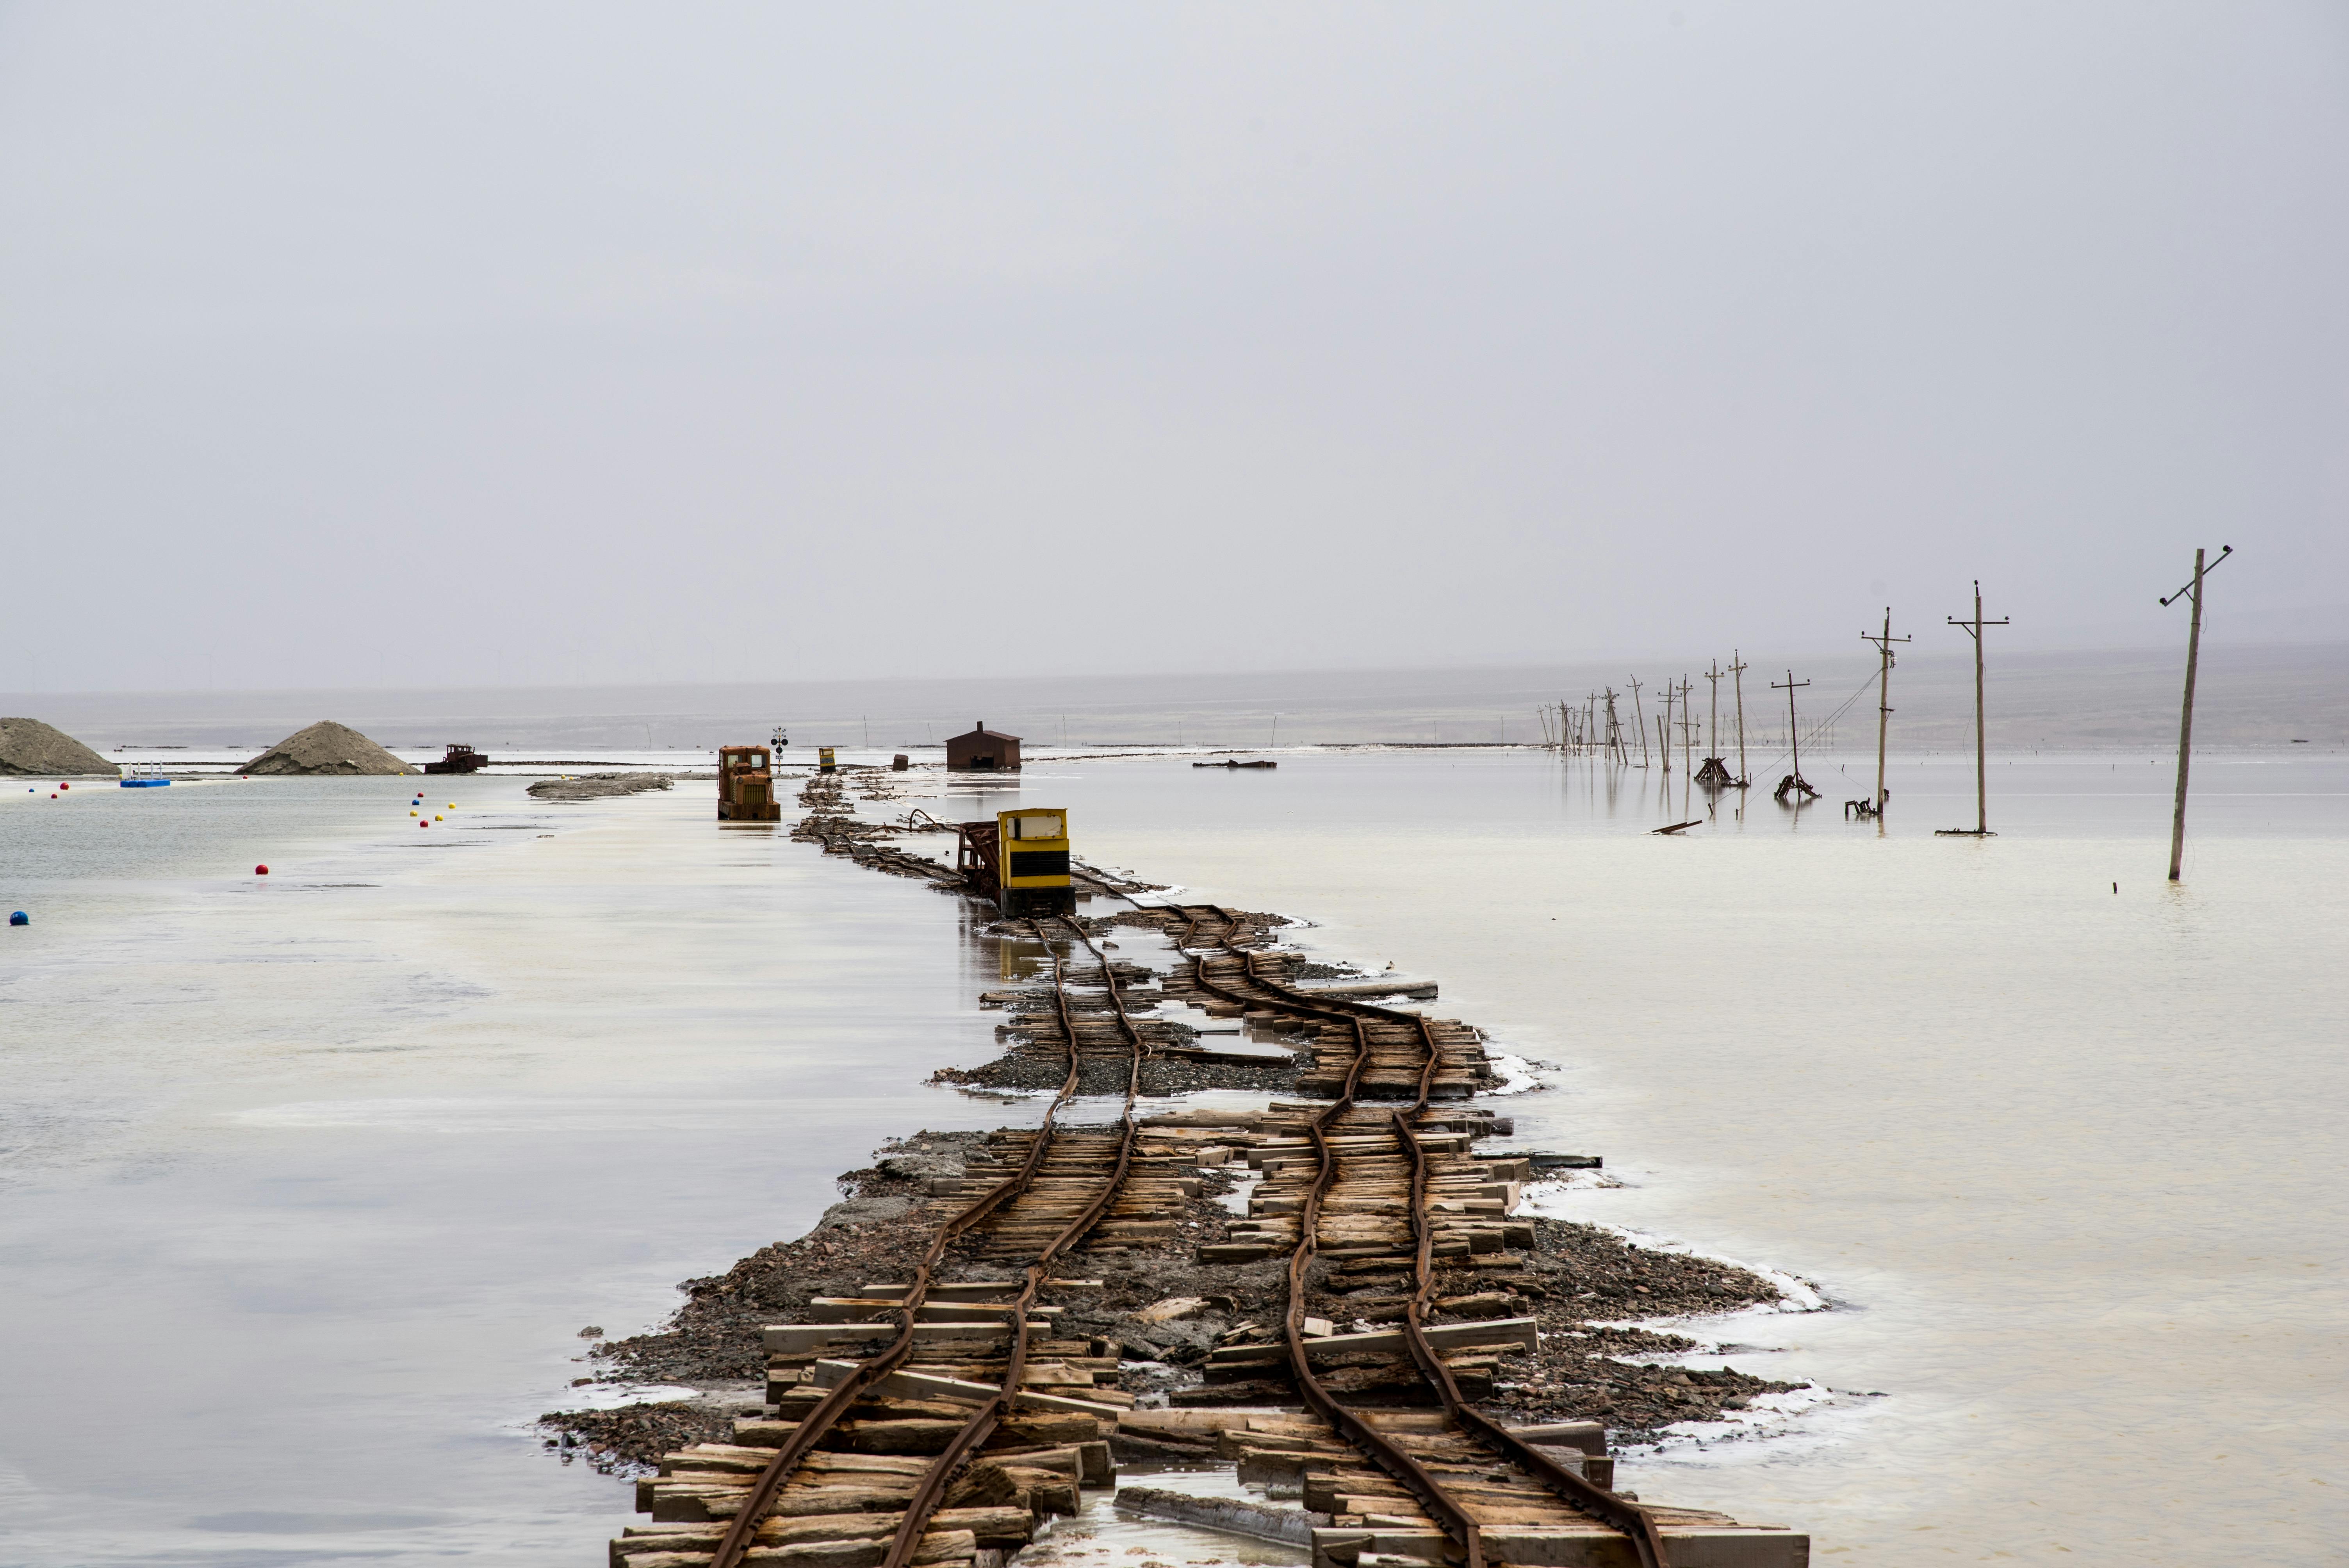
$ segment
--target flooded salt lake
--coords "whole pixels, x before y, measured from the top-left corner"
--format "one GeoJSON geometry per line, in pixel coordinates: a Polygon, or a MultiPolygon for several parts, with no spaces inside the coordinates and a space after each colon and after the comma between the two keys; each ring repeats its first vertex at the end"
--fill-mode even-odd
{"type": "MultiPolygon", "coordinates": [[[[1795,814],[1755,791],[1741,814],[1661,779],[1522,751],[1283,752],[1277,771],[1195,770],[1186,758],[1034,761],[1014,787],[952,785],[940,815],[1065,804],[1084,855],[1229,904],[1296,915],[1315,954],[1440,979],[1440,1003],[1538,1066],[1537,1088],[1512,1098],[1522,1145],[1603,1154],[1606,1180],[1545,1191],[1545,1207],[1805,1280],[1828,1308],[1696,1327],[1739,1367],[1819,1389],[1807,1412],[1736,1440],[1690,1437],[1622,1468],[1640,1495],[1799,1525],[1826,1560],[1900,1563],[1998,1557],[2119,1563],[2332,1561],[2343,1528],[2343,1182],[2349,766],[2335,757],[2210,756],[2199,761],[2186,882],[2165,885],[2169,772],[2147,756],[2028,758],[1992,769],[1991,841],[1934,838],[1973,816],[1969,761],[1896,761],[1886,830],[1839,815],[1872,785],[1872,760],[1805,758],[1826,799],[1795,814]]],[[[923,1084],[992,1056],[991,956],[957,899],[710,819],[709,786],[569,807],[533,803],[515,777],[423,779],[439,825],[407,818],[413,780],[220,780],[0,799],[1,897],[34,918],[0,949],[0,1295],[12,1346],[0,1445],[0,1563],[594,1562],[630,1511],[626,1487],[543,1452],[529,1420],[572,1399],[585,1325],[626,1334],[665,1315],[678,1282],[807,1227],[879,1140],[916,1128],[984,1128],[1030,1113],[923,1084]]]]}

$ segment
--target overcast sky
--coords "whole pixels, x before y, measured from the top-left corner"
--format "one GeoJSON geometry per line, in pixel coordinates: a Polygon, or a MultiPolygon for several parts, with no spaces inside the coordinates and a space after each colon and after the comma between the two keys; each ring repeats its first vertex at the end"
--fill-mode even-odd
{"type": "Polygon", "coordinates": [[[1317,5],[0,5],[0,686],[70,689],[643,681],[1466,664],[1842,645],[1881,613],[1944,635],[1977,574],[2020,645],[2168,643],[2183,626],[2157,607],[2202,543],[2242,552],[2211,589],[2214,637],[2349,634],[2349,8],[2337,4],[1317,5]]]}

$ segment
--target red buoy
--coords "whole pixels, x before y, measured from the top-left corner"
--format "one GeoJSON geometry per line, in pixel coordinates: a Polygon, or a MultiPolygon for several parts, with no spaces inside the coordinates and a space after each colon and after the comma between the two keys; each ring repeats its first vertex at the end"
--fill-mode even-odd
{"type": "Polygon", "coordinates": [[[264,876],[269,874],[269,867],[264,863],[255,865],[254,872],[256,875],[264,876]]]}
{"type": "Polygon", "coordinates": [[[70,787],[69,783],[61,781],[59,788],[60,790],[67,790],[70,787]]]}
{"type": "Polygon", "coordinates": [[[419,819],[418,825],[420,829],[429,828],[429,822],[419,819]]]}

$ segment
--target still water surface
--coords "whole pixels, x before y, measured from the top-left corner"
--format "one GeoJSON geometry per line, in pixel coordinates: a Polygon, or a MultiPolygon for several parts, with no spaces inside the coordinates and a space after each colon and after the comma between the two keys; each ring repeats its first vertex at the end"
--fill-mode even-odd
{"type": "MultiPolygon", "coordinates": [[[[1795,1274],[1834,1305],[1702,1329],[1749,1370],[1821,1386],[1825,1403],[1762,1439],[1679,1445],[1624,1467],[1641,1494],[1802,1525],[1825,1561],[2333,1562],[2344,1512],[2343,1129],[2349,769],[2337,759],[2236,758],[2201,767],[2187,883],[2165,886],[2168,773],[2144,758],[2042,758],[1993,770],[1992,841],[1934,839],[1971,818],[1971,769],[1940,761],[1897,766],[1889,832],[1835,814],[1862,768],[1806,767],[1831,799],[1795,816],[1764,799],[1673,840],[1644,831],[1705,806],[1533,754],[1287,754],[1278,772],[1231,774],[1155,758],[1034,767],[1014,789],[954,788],[955,810],[1067,804],[1085,853],[1229,903],[1310,919],[1299,938],[1328,955],[1441,978],[1442,1006],[1548,1067],[1513,1107],[1526,1144],[1604,1153],[1612,1184],[1553,1191],[1545,1206],[1795,1274]]],[[[999,1125],[1005,1109],[921,1085],[934,1066],[987,1059],[995,1018],[972,1006],[994,963],[954,899],[709,820],[708,787],[581,807],[540,806],[512,779],[432,780],[436,830],[415,830],[400,780],[261,781],[0,798],[0,897],[36,916],[0,949],[0,1304],[14,1356],[0,1393],[0,1563],[590,1562],[629,1511],[622,1487],[543,1455],[527,1419],[564,1400],[585,1323],[627,1333],[665,1314],[676,1282],[804,1228],[880,1139],[913,1129],[999,1125]]]]}

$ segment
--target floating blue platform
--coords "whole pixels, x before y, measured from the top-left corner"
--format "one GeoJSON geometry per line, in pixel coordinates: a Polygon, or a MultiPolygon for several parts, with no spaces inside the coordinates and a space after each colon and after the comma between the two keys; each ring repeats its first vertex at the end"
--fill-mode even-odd
{"type": "Polygon", "coordinates": [[[119,780],[120,788],[149,788],[167,786],[172,782],[168,779],[140,778],[126,778],[119,780]]]}

